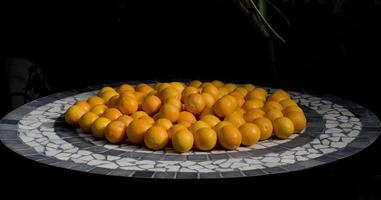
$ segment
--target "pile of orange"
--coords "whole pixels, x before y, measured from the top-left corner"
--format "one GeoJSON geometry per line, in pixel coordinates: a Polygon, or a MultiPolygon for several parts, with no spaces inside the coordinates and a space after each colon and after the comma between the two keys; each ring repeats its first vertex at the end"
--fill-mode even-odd
{"type": "Polygon", "coordinates": [[[250,84],[238,85],[230,83],[224,83],[220,81],[202,82],[196,80],[187,84],[179,82],[148,84],[141,83],[135,87],[128,84],[122,84],[116,89],[109,87],[103,87],[96,96],[92,96],[86,101],[78,101],[68,109],[65,115],[66,122],[73,127],[79,127],[86,133],[92,134],[96,139],[105,139],[111,143],[118,143],[127,142],[137,145],[144,145],[151,150],[160,150],[171,144],[177,152],[186,152],[194,148],[203,151],[210,151],[218,144],[224,148],[230,150],[243,146],[252,146],[260,140],[266,140],[273,136],[283,140],[295,133],[300,133],[306,126],[307,121],[304,112],[290,96],[283,90],[276,90],[270,94],[264,89],[250,84]]]}

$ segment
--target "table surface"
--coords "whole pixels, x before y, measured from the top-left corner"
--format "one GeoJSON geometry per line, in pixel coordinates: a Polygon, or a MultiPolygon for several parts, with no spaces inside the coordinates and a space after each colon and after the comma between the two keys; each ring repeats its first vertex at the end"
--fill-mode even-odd
{"type": "MultiPolygon", "coordinates": [[[[95,140],[91,135],[82,133],[80,129],[73,129],[65,124],[63,116],[67,108],[77,100],[82,100],[94,95],[101,86],[93,86],[79,90],[75,90],[58,93],[41,98],[26,104],[16,109],[4,117],[0,122],[0,139],[2,143],[15,152],[20,155],[43,164],[90,173],[127,177],[167,179],[210,179],[247,177],[268,175],[308,169],[309,168],[330,163],[355,154],[372,144],[380,134],[380,121],[371,111],[359,105],[332,95],[314,94],[303,92],[289,92],[291,96],[305,111],[308,121],[306,129],[300,134],[293,134],[289,139],[283,140],[272,138],[249,147],[242,147],[233,151],[218,149],[208,152],[194,151],[180,154],[169,148],[159,151],[153,151],[143,147],[126,144],[114,145],[101,140],[95,140]]],[[[266,88],[271,92],[272,88],[266,88]]]]}

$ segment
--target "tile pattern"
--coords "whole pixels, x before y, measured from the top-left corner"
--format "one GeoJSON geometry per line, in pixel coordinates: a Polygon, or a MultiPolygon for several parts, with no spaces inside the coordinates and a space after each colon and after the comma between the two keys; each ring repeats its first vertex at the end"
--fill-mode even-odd
{"type": "Polygon", "coordinates": [[[194,151],[182,154],[175,152],[170,148],[160,151],[152,151],[148,149],[128,144],[114,145],[110,144],[105,141],[96,140],[90,135],[82,133],[80,129],[74,130],[66,125],[63,119],[63,112],[77,100],[83,100],[97,93],[96,88],[89,87],[82,90],[69,91],[48,96],[29,103],[17,109],[6,116],[0,122],[0,139],[7,146],[19,154],[36,161],[49,165],[93,173],[142,178],[176,178],[180,179],[201,178],[225,178],[266,175],[304,169],[331,162],[351,155],[363,149],[372,143],[378,136],[380,132],[380,123],[377,117],[368,110],[358,105],[331,95],[312,95],[304,93],[290,92],[292,98],[302,106],[308,118],[308,124],[303,133],[293,135],[287,140],[272,139],[260,142],[250,147],[242,147],[234,151],[228,151],[218,148],[210,152],[194,151]]]}

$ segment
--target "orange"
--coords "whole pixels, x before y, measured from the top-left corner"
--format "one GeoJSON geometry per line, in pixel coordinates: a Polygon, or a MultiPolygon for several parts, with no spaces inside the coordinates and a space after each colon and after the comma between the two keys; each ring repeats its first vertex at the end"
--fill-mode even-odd
{"type": "Polygon", "coordinates": [[[206,115],[202,117],[201,116],[200,121],[206,122],[210,127],[213,127],[221,121],[220,119],[213,115],[206,115]]]}
{"type": "Polygon", "coordinates": [[[231,122],[227,121],[222,121],[220,122],[214,126],[214,129],[216,132],[218,136],[222,128],[228,125],[234,126],[231,122]]]}
{"type": "Polygon", "coordinates": [[[191,124],[195,123],[197,121],[195,116],[191,113],[186,111],[182,111],[182,113],[181,111],[178,120],[177,118],[177,123],[186,122],[187,122],[191,124]]]}
{"type": "Polygon", "coordinates": [[[78,101],[74,104],[77,105],[81,107],[87,112],[88,112],[91,108],[90,104],[86,101],[81,100],[79,101],[78,101]]]}
{"type": "Polygon", "coordinates": [[[159,111],[161,104],[161,100],[157,96],[151,95],[145,97],[143,102],[142,104],[142,108],[147,114],[151,115],[157,113],[159,111]]]}
{"type": "Polygon", "coordinates": [[[159,94],[160,93],[165,89],[172,86],[170,85],[172,84],[166,83],[161,83],[158,88],[157,90],[159,94]]]}
{"type": "Polygon", "coordinates": [[[288,93],[283,90],[279,89],[277,90],[275,90],[270,96],[268,100],[273,101],[279,102],[282,101],[286,99],[290,99],[290,97],[288,93]]]}
{"type": "Polygon", "coordinates": [[[239,131],[241,132],[242,138],[242,144],[246,146],[250,146],[256,143],[257,143],[260,138],[261,134],[261,130],[260,129],[256,124],[250,123],[246,123],[239,127],[239,131]]]}
{"type": "Polygon", "coordinates": [[[283,108],[284,109],[291,106],[297,106],[296,102],[291,99],[286,99],[279,102],[282,106],[283,108]]]}
{"type": "Polygon", "coordinates": [[[96,113],[92,112],[88,112],[82,116],[79,121],[79,126],[85,133],[89,133],[90,131],[91,126],[94,122],[99,116],[96,113]]]}
{"type": "Polygon", "coordinates": [[[267,101],[263,107],[262,109],[267,113],[268,112],[271,110],[278,110],[282,111],[283,109],[283,107],[278,102],[274,101],[267,101]]]}
{"type": "Polygon", "coordinates": [[[199,88],[202,84],[202,82],[198,80],[194,80],[190,82],[189,86],[196,88],[199,88]]]}
{"type": "Polygon", "coordinates": [[[185,88],[183,83],[179,82],[171,82],[170,85],[177,90],[179,90],[177,91],[181,94],[184,89],[185,88]]]}
{"type": "Polygon", "coordinates": [[[271,110],[265,114],[265,118],[266,117],[272,121],[276,120],[278,118],[283,117],[283,114],[280,110],[274,109],[272,110],[271,110]]]}
{"type": "Polygon", "coordinates": [[[101,88],[98,93],[98,96],[101,96],[102,93],[109,91],[116,92],[114,88],[106,86],[106,87],[101,88]]]}
{"type": "Polygon", "coordinates": [[[161,118],[159,114],[160,113],[156,113],[153,117],[153,118],[155,121],[161,118]]]}
{"type": "Polygon", "coordinates": [[[212,95],[215,99],[218,98],[219,94],[219,89],[218,91],[217,87],[212,84],[209,84],[205,85],[202,89],[202,93],[208,93],[212,95]]]}
{"type": "Polygon", "coordinates": [[[243,116],[246,112],[245,110],[239,107],[234,111],[234,112],[239,114],[243,116]]]}
{"type": "Polygon", "coordinates": [[[158,150],[162,149],[167,145],[169,140],[167,131],[162,127],[160,126],[151,126],[153,127],[149,128],[144,136],[144,142],[147,148],[154,150],[158,150]]]}
{"type": "Polygon", "coordinates": [[[137,101],[138,101],[138,105],[141,106],[145,96],[145,94],[141,92],[135,92],[134,94],[137,101]]]}
{"type": "Polygon", "coordinates": [[[227,90],[225,87],[220,87],[219,89],[218,87],[219,93],[218,99],[217,97],[216,100],[217,100],[228,94],[229,94],[228,88],[227,90]]]}
{"type": "Polygon", "coordinates": [[[106,111],[108,107],[107,106],[103,104],[98,104],[100,105],[96,105],[93,107],[92,108],[90,111],[95,113],[99,116],[101,116],[105,111],[105,109],[106,111]]]}
{"type": "Polygon", "coordinates": [[[142,111],[137,111],[133,113],[132,112],[131,117],[134,119],[138,119],[144,116],[148,116],[148,114],[146,112],[142,111]]]}
{"type": "Polygon", "coordinates": [[[123,93],[121,92],[129,91],[133,92],[135,91],[134,87],[128,84],[122,84],[122,86],[121,84],[117,90],[118,93],[123,93]]]}
{"type": "Polygon", "coordinates": [[[148,122],[153,125],[155,122],[155,120],[151,117],[147,115],[145,116],[143,116],[138,119],[140,119],[144,120],[148,122]]]}
{"type": "Polygon", "coordinates": [[[173,135],[172,140],[172,144],[175,150],[182,153],[184,152],[188,152],[193,146],[194,142],[194,138],[193,134],[189,131],[185,129],[182,129],[177,132],[177,133],[173,135]]]}
{"type": "Polygon", "coordinates": [[[240,93],[236,92],[233,92],[229,94],[229,96],[233,96],[235,99],[237,103],[238,108],[239,107],[243,106],[244,102],[245,104],[245,100],[244,98],[240,93]]]}
{"type": "Polygon", "coordinates": [[[282,117],[275,120],[273,125],[274,127],[274,132],[277,137],[281,139],[285,139],[287,138],[295,132],[295,129],[293,123],[289,118],[285,117],[282,117]]]}
{"type": "Polygon", "coordinates": [[[144,140],[144,135],[148,129],[152,126],[148,121],[140,119],[134,119],[127,128],[126,130],[126,134],[129,141],[134,144],[143,144],[144,140]]]}
{"type": "Polygon", "coordinates": [[[87,101],[90,106],[93,107],[97,105],[104,104],[104,100],[98,96],[93,96],[91,97],[87,100],[87,101]]]}
{"type": "Polygon", "coordinates": [[[189,86],[185,88],[182,93],[182,94],[181,100],[184,104],[186,100],[189,95],[192,94],[198,93],[198,89],[194,87],[189,86]]]}
{"type": "Polygon", "coordinates": [[[205,107],[205,103],[202,95],[197,93],[198,94],[192,94],[188,96],[186,101],[185,102],[185,109],[190,112],[196,115],[201,113],[205,107]]]}
{"type": "Polygon", "coordinates": [[[224,117],[233,112],[237,107],[237,103],[234,97],[227,95],[217,100],[213,107],[213,109],[215,114],[220,117],[224,117]]]}
{"type": "Polygon", "coordinates": [[[169,98],[167,99],[166,99],[165,103],[167,104],[171,104],[175,106],[180,110],[182,110],[182,105],[181,100],[174,98],[169,98]]]}
{"type": "Polygon", "coordinates": [[[307,121],[306,117],[305,117],[304,113],[300,112],[288,112],[285,116],[291,120],[293,122],[295,130],[295,133],[299,133],[301,131],[306,127],[307,121]]]}
{"type": "Polygon", "coordinates": [[[107,106],[111,108],[112,107],[116,107],[118,102],[120,98],[120,95],[114,95],[116,96],[112,96],[108,101],[106,104],[107,106]]]}
{"type": "Polygon", "coordinates": [[[104,130],[111,121],[110,119],[103,117],[99,117],[99,118],[95,120],[91,127],[91,132],[94,137],[99,139],[103,139],[104,137],[104,130]]]}
{"type": "Polygon", "coordinates": [[[244,116],[236,112],[234,112],[230,114],[224,118],[224,121],[228,121],[231,122],[234,126],[238,128],[245,123],[245,121],[243,117],[244,116]]]}
{"type": "Polygon", "coordinates": [[[143,83],[139,84],[136,88],[136,92],[140,92],[144,94],[144,96],[148,94],[155,89],[152,88],[152,87],[147,84],[143,83]]]}
{"type": "Polygon", "coordinates": [[[252,84],[244,84],[242,87],[244,88],[249,92],[255,89],[255,86],[252,84]]]}
{"type": "Polygon", "coordinates": [[[196,123],[192,124],[189,128],[190,131],[194,134],[196,133],[198,129],[207,127],[210,128],[210,125],[203,121],[197,121],[196,123]]]}
{"type": "Polygon", "coordinates": [[[104,100],[105,104],[114,96],[119,95],[116,91],[106,91],[99,96],[104,100]]]}
{"type": "Polygon", "coordinates": [[[71,126],[78,126],[78,123],[80,119],[86,112],[87,111],[78,105],[73,105],[66,111],[65,116],[65,121],[71,126]]]}
{"type": "Polygon", "coordinates": [[[161,119],[156,120],[154,124],[155,125],[160,126],[166,129],[167,130],[168,130],[173,126],[172,122],[167,119],[163,118],[159,118],[161,119]]]}
{"type": "Polygon", "coordinates": [[[159,88],[162,83],[160,82],[156,82],[154,86],[154,89],[156,90],[160,89],[159,88]]]}
{"type": "Polygon", "coordinates": [[[214,112],[212,107],[206,107],[201,113],[199,116],[199,118],[201,118],[207,115],[214,115],[214,112]]]}
{"type": "Polygon", "coordinates": [[[258,99],[250,99],[252,100],[248,100],[243,104],[242,108],[247,111],[252,109],[261,108],[265,105],[264,104],[263,101],[262,101],[258,99]]]}
{"type": "Polygon", "coordinates": [[[125,97],[131,97],[136,99],[135,92],[129,91],[124,91],[120,93],[120,97],[124,98],[125,97]]]}
{"type": "Polygon", "coordinates": [[[234,91],[237,87],[236,84],[230,83],[228,83],[223,86],[224,87],[230,92],[234,91]]]}
{"type": "Polygon", "coordinates": [[[194,139],[196,148],[203,151],[207,151],[212,150],[215,146],[217,142],[217,135],[215,131],[213,129],[209,128],[205,127],[207,128],[202,128],[198,129],[194,135],[194,139]]]}
{"type": "Polygon", "coordinates": [[[113,121],[108,124],[104,131],[105,138],[106,138],[108,142],[113,143],[119,143],[124,140],[125,136],[125,131],[126,127],[124,122],[117,120],[115,121],[113,121]]]}
{"type": "Polygon", "coordinates": [[[209,93],[203,93],[201,94],[204,100],[206,108],[207,107],[212,107],[214,105],[215,101],[215,97],[214,97],[209,93]]]}
{"type": "Polygon", "coordinates": [[[241,87],[239,87],[235,89],[234,92],[238,92],[239,93],[244,97],[246,96],[248,92],[245,88],[241,87]]]}
{"type": "Polygon", "coordinates": [[[249,110],[243,115],[245,116],[243,116],[246,122],[252,122],[256,119],[265,115],[265,112],[258,108],[256,108],[254,109],[249,110]]]}
{"type": "Polygon", "coordinates": [[[266,100],[267,96],[267,91],[264,89],[263,88],[259,88],[257,87],[246,95],[246,100],[257,99],[264,101],[266,100]]]}
{"type": "Polygon", "coordinates": [[[180,124],[176,124],[172,126],[168,131],[169,140],[170,139],[171,139],[174,134],[181,130],[188,130],[184,125],[180,124]]]}
{"type": "Polygon", "coordinates": [[[286,115],[290,112],[299,112],[304,113],[304,111],[298,106],[290,106],[286,108],[283,110],[284,115],[286,115]]]}
{"type": "Polygon", "coordinates": [[[177,99],[181,99],[181,92],[176,89],[177,88],[172,87],[168,87],[166,88],[159,93],[159,94],[160,99],[164,102],[167,100],[165,99],[173,98],[177,99]]]}
{"type": "Polygon", "coordinates": [[[171,104],[164,104],[160,109],[159,114],[161,118],[165,118],[172,122],[173,123],[178,119],[180,114],[179,109],[175,106],[171,104]]]}
{"type": "Polygon", "coordinates": [[[113,121],[120,117],[121,115],[122,117],[122,114],[118,109],[114,108],[109,108],[107,109],[106,109],[102,116],[103,117],[110,119],[112,121],[113,121]]]}
{"type": "Polygon", "coordinates": [[[121,97],[118,102],[117,104],[117,108],[124,114],[130,114],[137,111],[138,109],[138,101],[136,99],[129,97],[121,97]]]}
{"type": "Polygon", "coordinates": [[[152,91],[145,96],[148,96],[153,95],[157,96],[158,95],[158,91],[156,90],[154,90],[152,91]]]}
{"type": "Polygon", "coordinates": [[[128,127],[130,123],[134,120],[133,118],[127,115],[124,115],[120,116],[117,120],[122,122],[124,123],[126,127],[128,127]]]}
{"type": "Polygon", "coordinates": [[[218,80],[215,80],[211,82],[214,86],[218,88],[224,86],[224,83],[222,81],[218,80]]]}
{"type": "Polygon", "coordinates": [[[273,126],[271,120],[265,117],[261,117],[254,120],[254,124],[255,124],[260,128],[261,132],[260,140],[265,140],[271,137],[273,130],[273,126]]]}
{"type": "Polygon", "coordinates": [[[222,127],[219,134],[217,135],[219,136],[218,139],[220,145],[226,149],[231,150],[233,150],[239,147],[242,141],[242,137],[240,131],[235,127],[231,125],[227,125],[227,126],[222,127]]]}
{"type": "Polygon", "coordinates": [[[192,124],[186,121],[183,121],[176,124],[180,124],[187,128],[191,127],[192,124]]]}

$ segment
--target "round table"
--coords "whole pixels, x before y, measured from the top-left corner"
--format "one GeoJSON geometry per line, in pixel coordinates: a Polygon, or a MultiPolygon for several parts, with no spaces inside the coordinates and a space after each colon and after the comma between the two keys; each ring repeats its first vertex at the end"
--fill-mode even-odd
{"type": "MultiPolygon", "coordinates": [[[[153,151],[144,147],[127,144],[114,145],[102,140],[95,140],[91,135],[83,133],[80,129],[75,129],[66,125],[63,115],[68,107],[78,100],[84,100],[91,96],[95,95],[101,86],[93,86],[82,89],[67,91],[54,94],[32,101],[16,109],[4,117],[0,122],[0,140],[7,147],[22,156],[43,164],[84,172],[115,176],[162,179],[211,179],[259,176],[302,170],[336,161],[357,153],[372,144],[380,134],[380,121],[371,111],[359,105],[332,95],[289,91],[291,96],[304,110],[308,120],[307,128],[301,134],[293,134],[289,139],[281,140],[274,138],[259,142],[251,147],[241,147],[233,151],[218,149],[207,152],[195,151],[179,154],[169,147],[160,151],[153,151]]],[[[270,93],[272,88],[266,88],[270,93]]]]}

